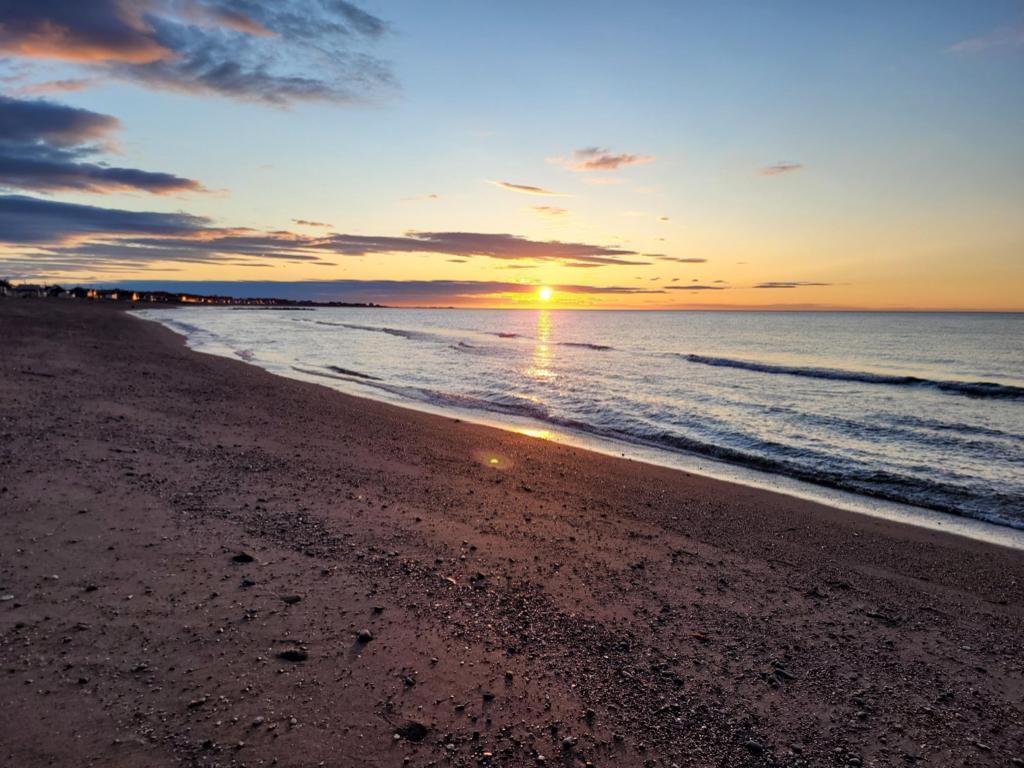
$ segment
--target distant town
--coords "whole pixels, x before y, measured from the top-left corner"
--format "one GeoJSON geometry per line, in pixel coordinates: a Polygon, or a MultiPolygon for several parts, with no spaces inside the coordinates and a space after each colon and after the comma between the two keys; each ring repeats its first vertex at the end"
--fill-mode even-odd
{"type": "Polygon", "coordinates": [[[228,296],[159,291],[140,291],[129,288],[118,288],[102,289],[82,287],[66,288],[60,285],[14,284],[7,280],[0,280],[0,297],[77,299],[110,302],[145,303],[170,305],[189,304],[229,306],[304,307],[382,307],[376,303],[320,302],[305,300],[293,300],[269,297],[240,298],[228,296]]]}

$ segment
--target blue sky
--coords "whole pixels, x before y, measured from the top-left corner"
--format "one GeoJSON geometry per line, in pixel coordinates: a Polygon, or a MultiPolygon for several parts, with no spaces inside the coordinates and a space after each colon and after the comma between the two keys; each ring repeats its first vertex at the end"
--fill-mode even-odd
{"type": "MultiPolygon", "coordinates": [[[[754,288],[764,283],[794,283],[785,300],[820,306],[1022,308],[1024,225],[1018,220],[1024,197],[1024,4],[1019,2],[871,3],[580,3],[362,2],[358,7],[387,24],[387,31],[353,47],[377,60],[391,81],[373,83],[357,102],[312,97],[270,106],[254,94],[231,94],[155,84],[83,61],[29,53],[7,34],[8,93],[14,98],[39,99],[32,86],[57,79],[90,78],[87,89],[41,94],[48,100],[116,117],[122,122],[106,162],[199,180],[210,192],[165,195],[131,190],[44,192],[46,199],[146,212],[187,212],[209,218],[211,227],[295,231],[295,218],[331,224],[326,231],[374,237],[416,232],[504,233],[538,242],[581,243],[704,262],[665,261],[584,269],[550,260],[512,259],[450,253],[348,254],[325,263],[242,266],[232,254],[205,263],[143,262],[127,269],[101,257],[53,277],[127,280],[159,277],[152,270],[173,270],[175,280],[474,280],[619,287],[657,281],[723,286],[717,291],[635,295],[635,306],[779,303],[778,292],[754,288]],[[580,172],[575,151],[590,147],[651,159],[607,172],[580,172]],[[501,181],[544,188],[559,196],[522,195],[492,183],[501,181]]],[[[32,249],[13,243],[6,251],[11,264],[29,275],[32,249]]],[[[599,306],[600,293],[563,299],[599,306]]],[[[245,2],[209,1],[211,7],[245,8],[245,2]]],[[[287,36],[273,40],[287,53],[287,36]]],[[[607,299],[622,306],[620,291],[607,299]]]]}

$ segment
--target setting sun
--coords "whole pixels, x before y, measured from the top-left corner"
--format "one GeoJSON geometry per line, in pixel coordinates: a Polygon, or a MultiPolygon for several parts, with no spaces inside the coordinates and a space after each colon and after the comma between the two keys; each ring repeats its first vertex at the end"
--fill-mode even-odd
{"type": "Polygon", "coordinates": [[[553,293],[552,289],[549,287],[541,287],[538,291],[538,299],[542,301],[550,301],[552,297],[553,293]]]}

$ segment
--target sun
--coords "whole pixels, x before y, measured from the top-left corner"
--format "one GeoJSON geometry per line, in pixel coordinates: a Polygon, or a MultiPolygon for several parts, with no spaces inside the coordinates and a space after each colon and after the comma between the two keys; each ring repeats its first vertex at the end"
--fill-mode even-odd
{"type": "Polygon", "coordinates": [[[544,286],[538,289],[537,295],[539,300],[544,301],[550,301],[552,297],[553,293],[552,288],[544,286]]]}

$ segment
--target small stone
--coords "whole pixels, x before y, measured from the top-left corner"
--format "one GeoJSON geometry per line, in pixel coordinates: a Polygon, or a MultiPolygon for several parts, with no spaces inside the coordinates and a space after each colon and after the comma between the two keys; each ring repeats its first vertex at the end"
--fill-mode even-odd
{"type": "Polygon", "coordinates": [[[419,742],[426,738],[428,731],[427,726],[416,721],[409,721],[396,730],[396,736],[398,736],[412,742],[419,742]]]}
{"type": "Polygon", "coordinates": [[[253,719],[252,723],[252,727],[256,728],[260,726],[265,722],[265,718],[262,716],[258,716],[253,719]]]}
{"type": "Polygon", "coordinates": [[[238,553],[232,557],[232,561],[236,563],[249,563],[254,562],[255,558],[250,554],[243,551],[238,553]]]}
{"type": "Polygon", "coordinates": [[[744,748],[753,755],[758,756],[764,754],[764,746],[755,740],[749,740],[744,743],[744,748]]]}
{"type": "Polygon", "coordinates": [[[289,605],[293,605],[296,604],[302,600],[301,596],[295,595],[286,595],[281,598],[283,602],[289,605]]]}
{"type": "Polygon", "coordinates": [[[286,661],[295,662],[307,661],[308,655],[303,649],[287,649],[278,653],[278,658],[286,661]]]}
{"type": "Polygon", "coordinates": [[[371,632],[367,629],[360,629],[356,634],[356,640],[360,643],[364,644],[368,643],[373,640],[373,636],[371,632]]]}

